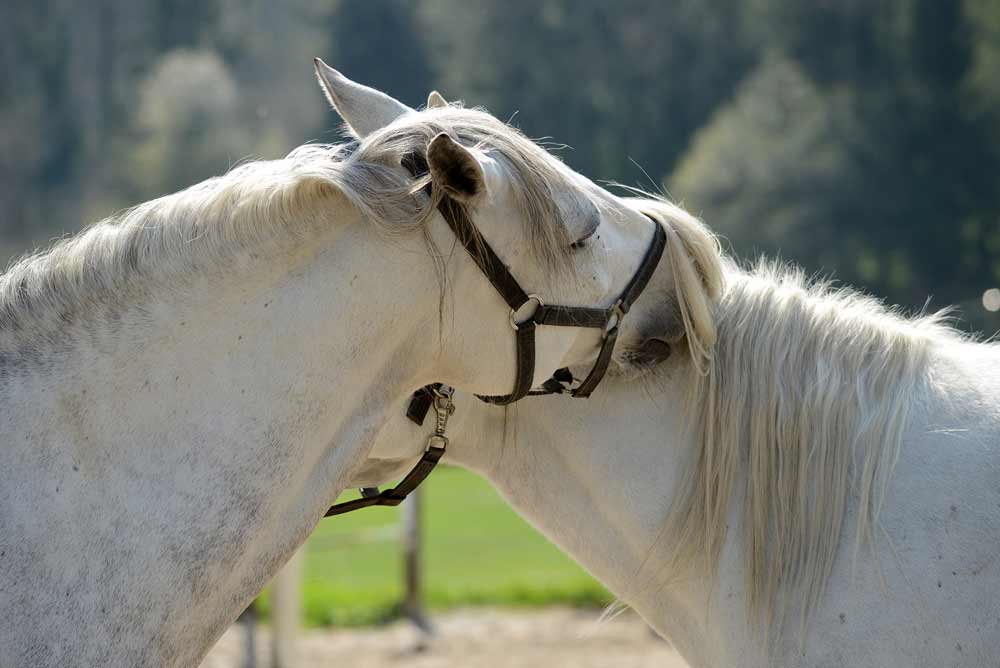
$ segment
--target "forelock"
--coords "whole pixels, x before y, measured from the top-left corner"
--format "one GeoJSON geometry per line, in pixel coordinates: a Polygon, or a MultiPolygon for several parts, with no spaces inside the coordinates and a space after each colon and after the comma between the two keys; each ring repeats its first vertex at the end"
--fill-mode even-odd
{"type": "Polygon", "coordinates": [[[387,166],[401,165],[408,156],[419,156],[423,160],[430,141],[439,133],[446,132],[464,145],[477,148],[502,165],[504,173],[510,181],[510,192],[532,251],[550,269],[558,272],[571,268],[570,260],[567,215],[558,205],[563,192],[575,187],[560,161],[528,138],[517,129],[478,109],[467,109],[454,105],[407,115],[387,127],[368,136],[358,146],[357,159],[387,166]]]}

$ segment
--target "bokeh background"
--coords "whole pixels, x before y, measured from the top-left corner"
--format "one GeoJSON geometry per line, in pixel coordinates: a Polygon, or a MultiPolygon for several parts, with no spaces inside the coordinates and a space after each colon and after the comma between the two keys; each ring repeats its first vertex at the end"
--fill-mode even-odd
{"type": "MultiPolygon", "coordinates": [[[[775,255],[913,310],[958,305],[961,326],[990,336],[1000,324],[1000,0],[486,0],[87,0],[3,0],[0,11],[0,260],[11,258],[129,205],[177,190],[251,157],[275,158],[308,141],[338,141],[337,120],[324,103],[313,78],[311,59],[318,54],[344,73],[418,107],[431,89],[492,111],[531,135],[561,145],[560,157],[587,176],[666,192],[705,220],[740,258],[775,255]]],[[[429,593],[433,603],[605,600],[606,593],[509,514],[487,485],[448,471],[429,487],[429,593]],[[461,570],[478,567],[446,560],[458,548],[484,561],[465,586],[461,570]],[[503,554],[495,546],[519,541],[520,547],[503,554]]],[[[309,549],[307,601],[314,624],[391,617],[399,579],[382,591],[375,580],[337,578],[347,568],[397,569],[396,557],[378,546],[393,539],[394,516],[375,514],[323,530],[309,549]]]]}
{"type": "Polygon", "coordinates": [[[303,142],[336,140],[336,120],[323,103],[312,77],[311,58],[318,54],[356,80],[378,86],[415,107],[434,88],[512,121],[530,135],[568,145],[561,158],[590,177],[665,189],[725,236],[738,256],[777,255],[914,309],[958,304],[968,327],[990,333],[1000,324],[982,302],[985,291],[1000,285],[1000,3],[996,0],[530,0],[283,0],[5,0],[0,9],[0,254],[8,258],[125,206],[184,187],[248,157],[278,157],[303,142]]]}

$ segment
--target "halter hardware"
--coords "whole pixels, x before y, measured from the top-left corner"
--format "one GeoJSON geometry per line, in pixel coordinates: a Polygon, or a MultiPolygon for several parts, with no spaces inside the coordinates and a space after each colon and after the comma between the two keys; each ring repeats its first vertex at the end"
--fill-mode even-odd
{"type": "Polygon", "coordinates": [[[621,300],[619,300],[610,308],[611,314],[605,327],[603,338],[607,338],[612,332],[616,332],[625,314],[621,300]]]}
{"type": "Polygon", "coordinates": [[[453,401],[454,389],[448,386],[435,385],[422,388],[416,394],[428,395],[428,405],[434,408],[436,416],[435,430],[428,438],[424,453],[412,470],[403,478],[397,486],[380,492],[378,487],[361,488],[361,498],[333,505],[323,516],[328,517],[372,506],[397,506],[426,479],[443,455],[449,442],[445,434],[449,417],[454,413],[455,407],[453,401]]]}
{"type": "Polygon", "coordinates": [[[529,321],[533,319],[539,308],[543,308],[544,304],[540,297],[535,294],[527,294],[528,300],[520,308],[534,301],[536,305],[535,308],[527,318],[519,324],[515,318],[519,309],[510,308],[509,323],[514,331],[518,331],[520,327],[525,321],[529,321]]]}

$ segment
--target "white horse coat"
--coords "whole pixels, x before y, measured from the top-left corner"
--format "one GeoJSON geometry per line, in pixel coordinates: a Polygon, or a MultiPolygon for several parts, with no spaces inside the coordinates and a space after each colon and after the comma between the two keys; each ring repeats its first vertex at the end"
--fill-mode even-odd
{"type": "MultiPolygon", "coordinates": [[[[515,369],[509,310],[465,252],[454,252],[455,238],[400,161],[407,151],[426,152],[434,188],[464,203],[478,228],[525,287],[557,302],[608,308],[630,279],[654,235],[648,220],[485,113],[451,106],[417,113],[378,91],[357,85],[320,63],[317,71],[328,96],[360,142],[356,147],[303,147],[284,160],[245,164],[229,174],[139,207],[13,267],[0,283],[0,666],[193,666],[308,534],[345,485],[390,411],[417,387],[437,379],[479,393],[508,393],[515,369]],[[597,222],[601,246],[570,249],[597,222]]],[[[570,328],[542,328],[538,335],[536,373],[539,381],[567,363],[586,363],[595,357],[600,333],[570,328]]]]}
{"type": "MultiPolygon", "coordinates": [[[[776,666],[979,667],[1000,665],[1000,347],[969,342],[932,319],[904,320],[869,300],[819,287],[808,288],[800,276],[765,266],[749,273],[725,267],[726,288],[715,308],[717,340],[709,352],[719,386],[747,384],[731,398],[711,391],[682,341],[658,341],[673,348],[673,355],[645,379],[609,378],[587,403],[556,396],[523,401],[505,412],[461,393],[448,432],[451,442],[445,460],[485,475],[519,513],[578,561],[670,640],[694,668],[776,666]],[[732,438],[711,448],[697,424],[708,400],[716,402],[715,430],[732,438]],[[733,456],[732,485],[717,484],[726,467],[704,462],[707,452],[716,458],[733,456]],[[759,503],[769,512],[761,522],[750,511],[759,503]],[[705,511],[706,500],[721,507],[705,511]],[[755,572],[753,558],[764,556],[755,572]]],[[[374,485],[407,469],[430,427],[417,427],[403,417],[405,402],[398,402],[393,420],[380,431],[369,461],[352,482],[374,485]]],[[[639,302],[645,310],[656,310],[645,300],[678,301],[675,293],[649,291],[639,302]]],[[[659,274],[652,284],[671,290],[677,283],[659,274]]],[[[665,225],[684,217],[660,206],[665,225]]],[[[661,321],[660,331],[673,331],[679,324],[661,321]]]]}

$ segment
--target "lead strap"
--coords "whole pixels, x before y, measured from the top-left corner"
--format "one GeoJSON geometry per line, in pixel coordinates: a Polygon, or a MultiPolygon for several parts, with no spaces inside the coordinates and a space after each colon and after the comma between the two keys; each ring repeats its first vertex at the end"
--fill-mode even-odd
{"type": "Polygon", "coordinates": [[[445,434],[449,417],[454,413],[453,388],[440,385],[433,389],[433,399],[431,404],[435,410],[436,418],[435,430],[428,438],[426,450],[418,462],[396,487],[380,492],[375,488],[362,488],[362,498],[336,504],[327,510],[323,517],[333,516],[372,506],[397,506],[428,477],[445,452],[449,441],[445,434]],[[366,496],[364,490],[370,490],[366,496]]]}

